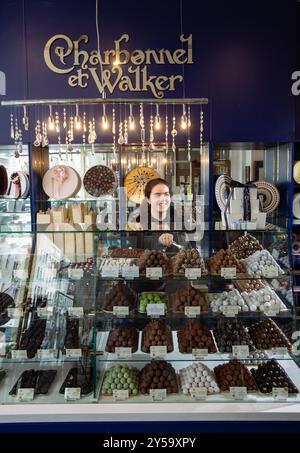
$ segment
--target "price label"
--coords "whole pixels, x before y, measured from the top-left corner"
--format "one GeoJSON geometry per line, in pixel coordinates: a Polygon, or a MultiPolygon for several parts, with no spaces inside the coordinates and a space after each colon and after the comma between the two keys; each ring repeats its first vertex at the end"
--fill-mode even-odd
{"type": "Polygon", "coordinates": [[[288,397],[288,388],[286,387],[282,388],[278,387],[273,387],[272,390],[272,395],[274,399],[278,401],[281,400],[286,400],[288,397]]]}
{"type": "Polygon", "coordinates": [[[234,317],[238,315],[239,309],[237,306],[223,306],[221,310],[222,310],[223,315],[227,317],[234,317]]]}
{"type": "Polygon", "coordinates": [[[233,399],[238,400],[243,400],[247,398],[247,387],[230,387],[230,394],[233,399]]]}
{"type": "Polygon", "coordinates": [[[19,280],[24,280],[28,278],[28,272],[27,270],[19,269],[18,269],[13,271],[14,278],[21,279],[19,280]]]}
{"type": "Polygon", "coordinates": [[[233,345],[232,348],[232,353],[233,357],[237,358],[241,358],[248,357],[249,355],[249,346],[247,345],[233,345]]]}
{"type": "Polygon", "coordinates": [[[164,316],[165,312],[165,305],[163,304],[147,304],[147,308],[146,306],[148,316],[164,316]]]}
{"type": "Polygon", "coordinates": [[[195,280],[199,278],[201,278],[201,268],[186,268],[185,271],[185,277],[191,280],[195,280]]]}
{"type": "Polygon", "coordinates": [[[11,355],[12,359],[18,359],[27,360],[27,351],[25,350],[11,350],[11,355]]]}
{"type": "Polygon", "coordinates": [[[104,265],[101,270],[101,276],[104,278],[118,278],[119,276],[119,267],[118,265],[106,266],[104,265]]]}
{"type": "Polygon", "coordinates": [[[119,306],[114,306],[113,309],[113,313],[115,316],[124,317],[128,316],[129,314],[129,307],[127,306],[123,307],[119,306]]]}
{"type": "Polygon", "coordinates": [[[66,358],[73,358],[77,359],[81,358],[82,354],[82,350],[80,349],[66,349],[66,358]]]}
{"type": "Polygon", "coordinates": [[[197,318],[195,317],[200,316],[200,306],[189,306],[185,307],[185,315],[190,318],[197,318]]]}
{"type": "Polygon", "coordinates": [[[84,314],[83,307],[70,307],[68,310],[69,317],[70,316],[76,317],[78,318],[82,318],[84,314]]]}
{"type": "Polygon", "coordinates": [[[221,269],[221,277],[226,278],[224,279],[229,279],[236,278],[236,267],[224,268],[223,266],[221,269]]]}
{"type": "Polygon", "coordinates": [[[77,280],[81,279],[84,275],[84,273],[83,269],[77,268],[68,268],[68,277],[71,279],[77,280]]]}
{"type": "Polygon", "coordinates": [[[130,347],[115,347],[115,352],[117,356],[117,358],[131,358],[132,354],[132,348],[130,347]]]}
{"type": "Polygon", "coordinates": [[[122,277],[128,280],[132,280],[139,277],[139,267],[135,265],[131,265],[133,266],[124,266],[122,269],[122,277]]]}
{"type": "Polygon", "coordinates": [[[19,388],[17,392],[17,397],[19,401],[25,402],[32,401],[34,398],[34,388],[19,388]]]}
{"type": "Polygon", "coordinates": [[[19,318],[23,316],[23,310],[20,308],[8,308],[7,311],[8,317],[13,318],[19,318]]]}
{"type": "Polygon", "coordinates": [[[162,267],[152,267],[150,268],[146,268],[146,277],[151,279],[153,280],[157,280],[161,278],[162,278],[162,267]]]}
{"type": "Polygon", "coordinates": [[[129,397],[129,393],[128,389],[124,390],[119,390],[115,389],[114,391],[113,389],[113,399],[116,401],[123,401],[128,399],[129,397]]]}
{"type": "Polygon", "coordinates": [[[37,307],[37,315],[40,317],[46,317],[52,313],[48,310],[48,308],[46,307],[37,307]]]}
{"type": "Polygon", "coordinates": [[[155,359],[156,357],[157,359],[162,358],[163,360],[167,354],[167,347],[165,346],[150,346],[150,357],[155,359]]]}
{"type": "Polygon", "coordinates": [[[52,349],[38,349],[37,352],[38,358],[42,360],[47,360],[54,359],[54,350],[52,349]]]}
{"type": "Polygon", "coordinates": [[[150,396],[153,401],[160,401],[164,400],[167,396],[167,390],[165,389],[150,389],[150,396]]]}
{"type": "Polygon", "coordinates": [[[264,268],[263,274],[265,278],[271,278],[278,277],[278,268],[275,266],[269,266],[264,268]]]}
{"type": "Polygon", "coordinates": [[[276,347],[272,348],[272,351],[273,355],[278,355],[283,356],[287,354],[288,354],[288,350],[287,347],[276,347]]]}
{"type": "Polygon", "coordinates": [[[205,400],[207,397],[207,388],[205,387],[200,387],[198,388],[192,388],[190,389],[190,393],[192,397],[193,398],[197,400],[205,400]]]}
{"type": "Polygon", "coordinates": [[[81,388],[79,387],[66,387],[65,389],[64,396],[65,400],[70,401],[72,401],[79,400],[81,396],[81,388]]]}
{"type": "Polygon", "coordinates": [[[193,348],[192,351],[192,355],[196,358],[194,359],[199,359],[203,358],[208,355],[208,349],[203,349],[193,348]]]}
{"type": "Polygon", "coordinates": [[[277,261],[279,257],[279,253],[278,250],[274,249],[273,250],[272,255],[275,260],[277,261]]]}

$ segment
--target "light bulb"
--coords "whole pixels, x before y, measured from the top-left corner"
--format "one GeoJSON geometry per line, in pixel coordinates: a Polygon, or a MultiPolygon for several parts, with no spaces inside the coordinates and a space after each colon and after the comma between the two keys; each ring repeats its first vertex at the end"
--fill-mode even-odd
{"type": "Polygon", "coordinates": [[[75,129],[77,130],[81,130],[81,120],[79,116],[75,116],[74,121],[75,125],[75,129]]]}
{"type": "Polygon", "coordinates": [[[107,116],[105,113],[102,117],[102,128],[105,130],[107,130],[109,126],[108,119],[107,120],[107,116]]]}
{"type": "Polygon", "coordinates": [[[167,162],[167,158],[165,156],[163,159],[163,163],[166,164],[167,162]]]}
{"type": "Polygon", "coordinates": [[[186,114],[184,113],[181,117],[181,127],[183,130],[187,129],[188,124],[186,114]]]}
{"type": "Polygon", "coordinates": [[[132,132],[135,128],[135,121],[133,116],[131,114],[129,117],[129,128],[132,132]]]}
{"type": "Polygon", "coordinates": [[[131,160],[132,164],[136,164],[136,159],[134,156],[131,160]]]}
{"type": "Polygon", "coordinates": [[[153,164],[156,164],[156,158],[153,158],[152,161],[153,164]]]}
{"type": "Polygon", "coordinates": [[[155,130],[160,130],[161,128],[161,119],[159,115],[156,115],[155,118],[155,130]]]}
{"type": "Polygon", "coordinates": [[[114,66],[118,66],[120,63],[120,62],[118,58],[116,58],[113,63],[114,66]]]}
{"type": "Polygon", "coordinates": [[[55,128],[55,124],[53,116],[52,115],[48,117],[48,126],[49,130],[53,131],[55,128]]]}

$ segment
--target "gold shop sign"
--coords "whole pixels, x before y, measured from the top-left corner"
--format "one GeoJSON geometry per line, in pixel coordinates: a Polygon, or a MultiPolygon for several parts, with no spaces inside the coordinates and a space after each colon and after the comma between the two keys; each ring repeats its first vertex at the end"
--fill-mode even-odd
{"type": "Polygon", "coordinates": [[[175,75],[149,75],[149,66],[153,64],[163,66],[167,64],[180,66],[181,70],[183,65],[193,64],[192,45],[192,33],[187,37],[181,34],[180,39],[181,47],[173,51],[163,48],[159,50],[148,49],[144,50],[138,49],[132,51],[126,50],[126,45],[129,41],[129,34],[124,34],[118,39],[114,41],[114,49],[106,50],[99,56],[97,49],[88,53],[83,47],[89,42],[89,37],[85,35],[80,36],[78,40],[74,41],[66,35],[60,34],[51,37],[47,42],[44,48],[44,60],[49,69],[58,74],[68,74],[68,84],[72,87],[86,88],[90,80],[93,80],[101,95],[104,89],[111,94],[116,90],[135,92],[151,92],[154,97],[163,98],[166,91],[175,91],[176,85],[183,82],[183,76],[179,74],[175,75]],[[103,68],[103,80],[101,76],[100,63],[103,68]]]}

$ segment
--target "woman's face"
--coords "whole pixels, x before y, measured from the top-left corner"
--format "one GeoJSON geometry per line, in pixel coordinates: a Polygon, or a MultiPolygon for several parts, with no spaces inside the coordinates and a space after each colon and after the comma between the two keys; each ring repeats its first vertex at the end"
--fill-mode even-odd
{"type": "Polygon", "coordinates": [[[154,186],[151,192],[150,197],[148,200],[153,210],[160,214],[164,213],[169,209],[171,201],[171,197],[168,186],[164,185],[166,184],[161,183],[154,186]]]}

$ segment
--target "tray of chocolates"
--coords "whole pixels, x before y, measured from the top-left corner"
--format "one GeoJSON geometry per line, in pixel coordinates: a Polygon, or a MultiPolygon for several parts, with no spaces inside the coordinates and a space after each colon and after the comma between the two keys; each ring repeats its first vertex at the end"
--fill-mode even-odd
{"type": "Polygon", "coordinates": [[[139,248],[130,247],[128,248],[115,248],[111,250],[110,254],[111,258],[138,258],[143,254],[144,250],[139,248]]]}
{"type": "Polygon", "coordinates": [[[174,313],[184,313],[186,307],[200,307],[201,312],[208,312],[208,301],[206,296],[204,292],[194,287],[190,284],[189,284],[177,289],[170,297],[171,306],[174,313]]]}
{"type": "Polygon", "coordinates": [[[81,365],[79,365],[70,369],[63,383],[60,388],[59,393],[64,394],[66,388],[81,388],[81,395],[87,395],[93,391],[93,371],[91,367],[85,368],[81,365]]]}
{"type": "Polygon", "coordinates": [[[240,290],[241,292],[245,292],[250,293],[251,291],[255,291],[259,290],[263,288],[267,285],[263,280],[259,279],[247,279],[245,280],[235,280],[234,284],[236,288],[240,290]]]}
{"type": "Polygon", "coordinates": [[[253,324],[248,328],[248,330],[251,338],[256,348],[265,350],[274,348],[275,347],[285,347],[290,351],[292,346],[288,339],[272,319],[269,318],[253,324]]]}
{"type": "Polygon", "coordinates": [[[272,393],[272,389],[277,387],[282,388],[287,388],[289,394],[294,394],[299,393],[299,391],[279,363],[276,360],[272,359],[264,363],[259,364],[257,368],[252,368],[251,372],[259,388],[260,392],[265,393],[272,393]]]}
{"type": "Polygon", "coordinates": [[[149,363],[141,370],[139,384],[139,391],[144,395],[149,394],[151,389],[166,389],[167,394],[175,393],[179,392],[177,377],[175,370],[171,364],[163,360],[154,360],[149,363]]]}
{"type": "Polygon", "coordinates": [[[207,349],[209,353],[215,353],[217,350],[210,331],[206,327],[201,324],[199,320],[192,320],[185,324],[177,333],[179,352],[191,354],[193,349],[207,349]]]}
{"type": "Polygon", "coordinates": [[[234,319],[231,320],[227,319],[220,319],[217,324],[213,332],[218,348],[221,353],[232,353],[232,346],[244,345],[248,345],[250,352],[255,351],[255,347],[251,338],[248,332],[245,327],[240,320],[234,319]]]}
{"type": "Polygon", "coordinates": [[[245,234],[245,235],[238,238],[234,241],[231,243],[229,247],[236,257],[238,259],[243,259],[248,257],[258,250],[262,250],[263,248],[262,246],[257,239],[253,236],[249,234],[245,234]]]}
{"type": "Polygon", "coordinates": [[[208,394],[215,394],[220,392],[216,379],[213,372],[204,364],[200,362],[195,362],[187,367],[180,370],[180,378],[181,386],[183,394],[188,395],[192,395],[194,390],[200,388],[206,388],[208,394]]]}
{"type": "Polygon", "coordinates": [[[163,252],[156,250],[150,250],[146,249],[136,261],[135,263],[139,268],[141,274],[146,274],[146,268],[158,267],[162,267],[162,274],[167,275],[170,273],[169,260],[167,256],[163,252]]]}
{"type": "Polygon", "coordinates": [[[236,268],[236,274],[245,274],[245,268],[243,264],[236,256],[229,247],[227,250],[222,249],[220,250],[207,260],[207,264],[211,274],[216,275],[221,275],[221,268],[236,268]]]}
{"type": "Polygon", "coordinates": [[[142,334],[142,344],[141,348],[142,352],[146,353],[150,353],[151,346],[165,346],[168,354],[174,350],[173,346],[172,333],[170,327],[166,324],[164,320],[156,320],[151,320],[145,327],[142,334]]]}
{"type": "Polygon", "coordinates": [[[151,291],[153,292],[141,292],[139,295],[139,304],[138,311],[143,314],[147,313],[147,305],[152,304],[163,304],[164,306],[164,312],[168,312],[168,300],[167,293],[163,292],[155,291],[151,291]]]}
{"type": "Polygon", "coordinates": [[[207,274],[204,261],[197,249],[192,249],[186,250],[182,249],[174,256],[170,260],[170,265],[173,275],[178,276],[185,275],[186,269],[197,268],[201,268],[201,274],[207,274]]]}
{"type": "Polygon", "coordinates": [[[122,282],[118,282],[106,293],[105,298],[105,303],[103,311],[109,313],[113,313],[113,306],[122,307],[128,307],[130,311],[135,310],[137,303],[137,294],[127,285],[122,282]]]}
{"type": "Polygon", "coordinates": [[[119,347],[123,347],[130,348],[132,353],[136,352],[138,348],[138,344],[139,332],[135,327],[131,326],[122,325],[112,329],[109,334],[107,341],[105,351],[111,353],[115,353],[115,348],[119,347]]]}
{"type": "Polygon", "coordinates": [[[22,335],[19,348],[21,350],[27,350],[27,357],[30,359],[34,358],[38,350],[41,346],[45,335],[46,324],[46,320],[42,319],[36,319],[31,325],[22,335]]]}
{"type": "Polygon", "coordinates": [[[102,384],[101,391],[101,395],[112,396],[114,390],[128,390],[129,396],[134,396],[138,394],[139,378],[139,371],[137,368],[129,366],[125,364],[126,365],[117,365],[113,366],[106,371],[102,384]]]}
{"type": "Polygon", "coordinates": [[[217,383],[221,391],[229,391],[231,387],[246,387],[248,391],[257,391],[257,385],[252,375],[246,366],[237,360],[233,360],[228,363],[216,366],[214,369],[214,373],[216,377],[217,383]]]}
{"type": "Polygon", "coordinates": [[[31,369],[29,370],[25,370],[20,376],[10,391],[9,395],[13,396],[17,395],[19,389],[30,388],[34,388],[34,395],[43,395],[47,394],[49,390],[51,385],[55,378],[58,370],[37,370],[31,369]]]}
{"type": "Polygon", "coordinates": [[[115,191],[117,187],[117,179],[115,174],[109,167],[102,165],[95,165],[88,170],[85,174],[83,180],[83,184],[86,191],[92,196],[96,198],[105,195],[112,195],[115,191]]]}

